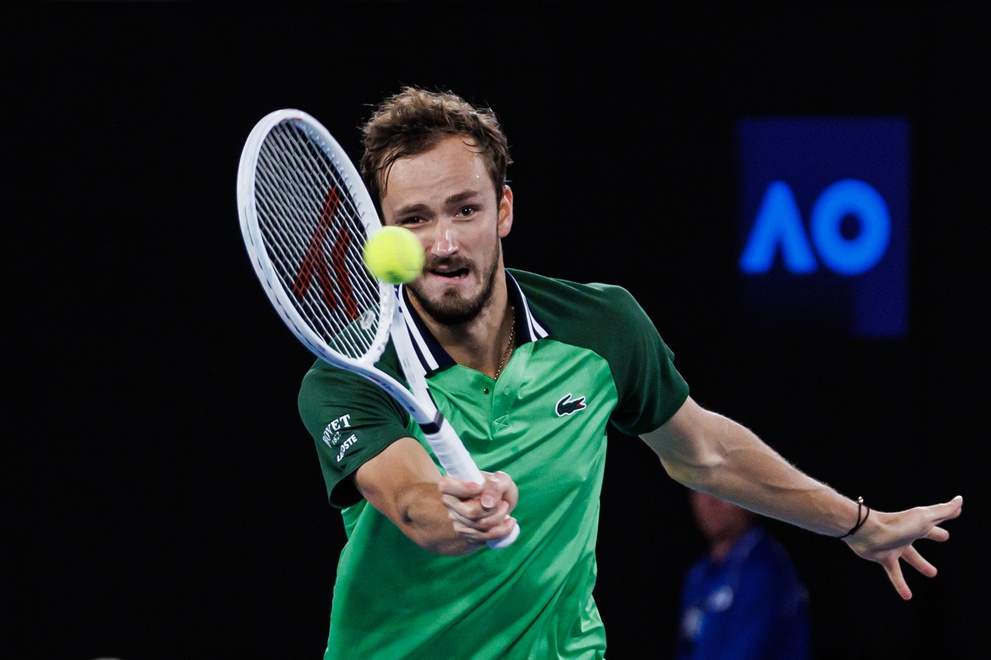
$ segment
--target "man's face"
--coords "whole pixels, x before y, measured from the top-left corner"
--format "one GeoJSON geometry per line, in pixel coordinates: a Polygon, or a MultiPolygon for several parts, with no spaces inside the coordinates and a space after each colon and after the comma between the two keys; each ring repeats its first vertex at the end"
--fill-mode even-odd
{"type": "Polygon", "coordinates": [[[501,238],[508,234],[512,223],[512,192],[505,186],[502,200],[497,202],[496,190],[486,170],[484,162],[461,137],[449,137],[424,154],[396,160],[388,174],[385,187],[386,193],[381,202],[385,224],[407,227],[419,237],[424,247],[426,259],[423,275],[407,286],[413,299],[424,312],[438,322],[450,325],[462,324],[474,319],[489,302],[497,278],[502,272],[501,238]]]}

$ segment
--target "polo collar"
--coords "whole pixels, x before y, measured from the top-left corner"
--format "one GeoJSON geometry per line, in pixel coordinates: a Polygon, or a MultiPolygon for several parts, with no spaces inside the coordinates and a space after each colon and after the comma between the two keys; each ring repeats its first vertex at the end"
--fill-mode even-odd
{"type": "MultiPolygon", "coordinates": [[[[417,357],[425,373],[429,374],[441,369],[457,364],[430,332],[409,301],[408,293],[404,285],[400,285],[399,294],[403,301],[405,324],[417,357]]],[[[516,311],[514,322],[518,346],[549,336],[549,332],[533,313],[520,286],[510,272],[506,271],[507,294],[516,311]]]]}

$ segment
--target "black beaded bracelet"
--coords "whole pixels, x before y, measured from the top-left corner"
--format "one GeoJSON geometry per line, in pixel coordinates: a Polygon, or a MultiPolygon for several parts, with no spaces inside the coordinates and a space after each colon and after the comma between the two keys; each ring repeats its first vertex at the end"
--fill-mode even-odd
{"type": "Polygon", "coordinates": [[[839,539],[843,539],[855,534],[866,521],[869,516],[871,509],[864,502],[863,497],[858,497],[857,501],[858,505],[857,518],[857,523],[844,535],[837,537],[839,539]],[[862,509],[866,509],[866,514],[865,512],[862,519],[861,517],[862,509]]]}

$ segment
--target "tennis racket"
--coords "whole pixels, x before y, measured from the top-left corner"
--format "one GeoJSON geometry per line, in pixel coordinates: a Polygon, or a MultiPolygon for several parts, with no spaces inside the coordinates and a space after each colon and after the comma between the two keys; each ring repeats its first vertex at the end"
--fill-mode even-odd
{"type": "MultiPolygon", "coordinates": [[[[422,430],[431,448],[448,475],[481,484],[484,478],[454,429],[434,404],[403,319],[403,302],[396,286],[379,281],[368,271],[361,256],[365,241],[382,227],[376,209],[354,165],[332,135],[309,114],[292,108],[272,112],[258,122],[246,140],[239,163],[237,191],[241,233],[257,276],[277,312],[299,341],[320,359],[364,377],[382,388],[406,409],[422,430]],[[391,336],[409,388],[375,367],[391,336]]],[[[519,534],[518,524],[508,536],[487,543],[496,550],[511,545],[519,534]]]]}

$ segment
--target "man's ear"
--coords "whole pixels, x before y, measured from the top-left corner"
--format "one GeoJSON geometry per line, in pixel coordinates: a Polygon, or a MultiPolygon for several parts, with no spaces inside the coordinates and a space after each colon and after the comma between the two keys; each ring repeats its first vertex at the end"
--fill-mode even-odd
{"type": "Polygon", "coordinates": [[[513,194],[511,188],[507,185],[503,185],[502,196],[499,205],[498,234],[499,238],[505,238],[511,231],[513,220],[513,194]]]}

